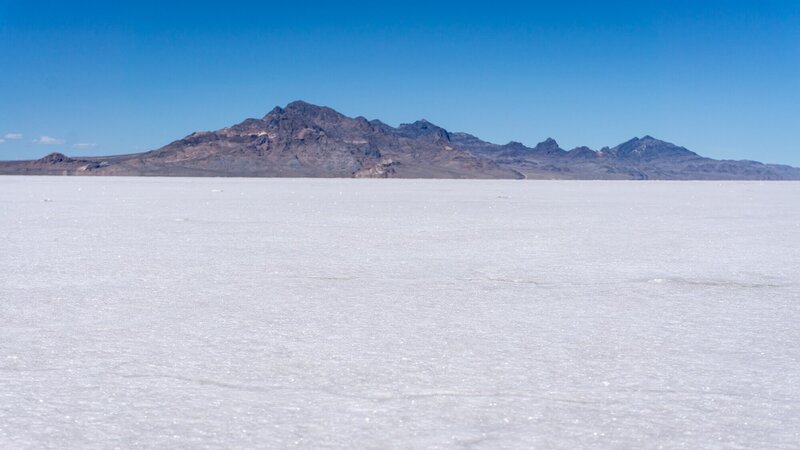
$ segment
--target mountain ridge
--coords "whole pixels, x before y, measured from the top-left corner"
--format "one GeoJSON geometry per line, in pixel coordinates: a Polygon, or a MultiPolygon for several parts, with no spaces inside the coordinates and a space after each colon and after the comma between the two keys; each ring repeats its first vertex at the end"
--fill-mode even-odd
{"type": "Polygon", "coordinates": [[[800,169],[788,166],[747,161],[716,160],[703,157],[688,149],[650,136],[636,137],[615,146],[595,150],[584,146],[566,150],[550,137],[532,147],[513,141],[506,144],[493,144],[465,132],[451,132],[424,119],[392,127],[376,119],[368,120],[361,116],[351,118],[329,107],[296,101],[282,107],[275,107],[261,118],[248,118],[239,123],[214,131],[199,131],[154,150],[142,153],[101,157],[72,157],[59,153],[52,153],[38,160],[0,162],[0,174],[38,175],[202,176],[303,177],[487,178],[570,179],[800,180],[800,169]]]}

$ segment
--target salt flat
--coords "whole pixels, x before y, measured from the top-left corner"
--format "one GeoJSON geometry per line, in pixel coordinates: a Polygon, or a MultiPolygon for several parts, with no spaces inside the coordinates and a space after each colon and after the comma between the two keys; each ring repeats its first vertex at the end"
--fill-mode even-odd
{"type": "Polygon", "coordinates": [[[532,448],[796,448],[800,439],[800,182],[590,182],[0,177],[0,448],[247,448],[532,448]]]}

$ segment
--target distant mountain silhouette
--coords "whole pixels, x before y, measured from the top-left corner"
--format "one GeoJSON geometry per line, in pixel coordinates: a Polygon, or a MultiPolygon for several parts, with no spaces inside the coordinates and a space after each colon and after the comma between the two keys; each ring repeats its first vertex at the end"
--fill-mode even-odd
{"type": "Polygon", "coordinates": [[[209,132],[197,132],[159,149],[144,153],[103,157],[69,157],[59,153],[50,154],[39,160],[0,162],[0,174],[54,175],[195,176],[463,178],[600,179],[720,179],[761,180],[800,179],[800,169],[787,166],[764,164],[752,161],[721,161],[702,157],[682,147],[647,136],[596,151],[584,146],[565,151],[551,138],[531,148],[515,141],[504,145],[488,143],[466,133],[452,133],[425,120],[393,127],[376,120],[369,121],[363,117],[349,118],[332,109],[298,101],[281,108],[277,107],[260,119],[248,119],[231,127],[209,132]]]}

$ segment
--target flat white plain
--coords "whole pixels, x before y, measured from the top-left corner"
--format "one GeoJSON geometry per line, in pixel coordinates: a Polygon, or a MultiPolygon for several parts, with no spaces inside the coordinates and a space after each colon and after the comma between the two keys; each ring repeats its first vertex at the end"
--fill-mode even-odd
{"type": "Polygon", "coordinates": [[[584,182],[0,177],[0,448],[111,448],[115,447],[304,448],[573,448],[577,447],[686,448],[795,448],[800,440],[800,182],[584,182]]]}

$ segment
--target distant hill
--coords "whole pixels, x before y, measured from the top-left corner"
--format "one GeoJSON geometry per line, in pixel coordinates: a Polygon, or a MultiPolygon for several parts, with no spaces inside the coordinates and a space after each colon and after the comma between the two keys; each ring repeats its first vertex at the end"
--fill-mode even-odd
{"type": "Polygon", "coordinates": [[[69,157],[59,153],[50,154],[39,160],[0,162],[0,174],[41,175],[198,176],[293,177],[487,178],[578,179],[767,180],[800,180],[800,169],[788,166],[765,164],[752,161],[732,161],[704,158],[685,148],[647,136],[595,151],[585,146],[566,151],[550,138],[532,148],[516,142],[500,145],[487,142],[466,133],[451,133],[425,120],[393,127],[376,120],[347,117],[332,109],[298,101],[281,108],[277,107],[260,119],[249,119],[227,128],[209,132],[197,132],[154,151],[136,154],[101,157],[69,157]]]}

